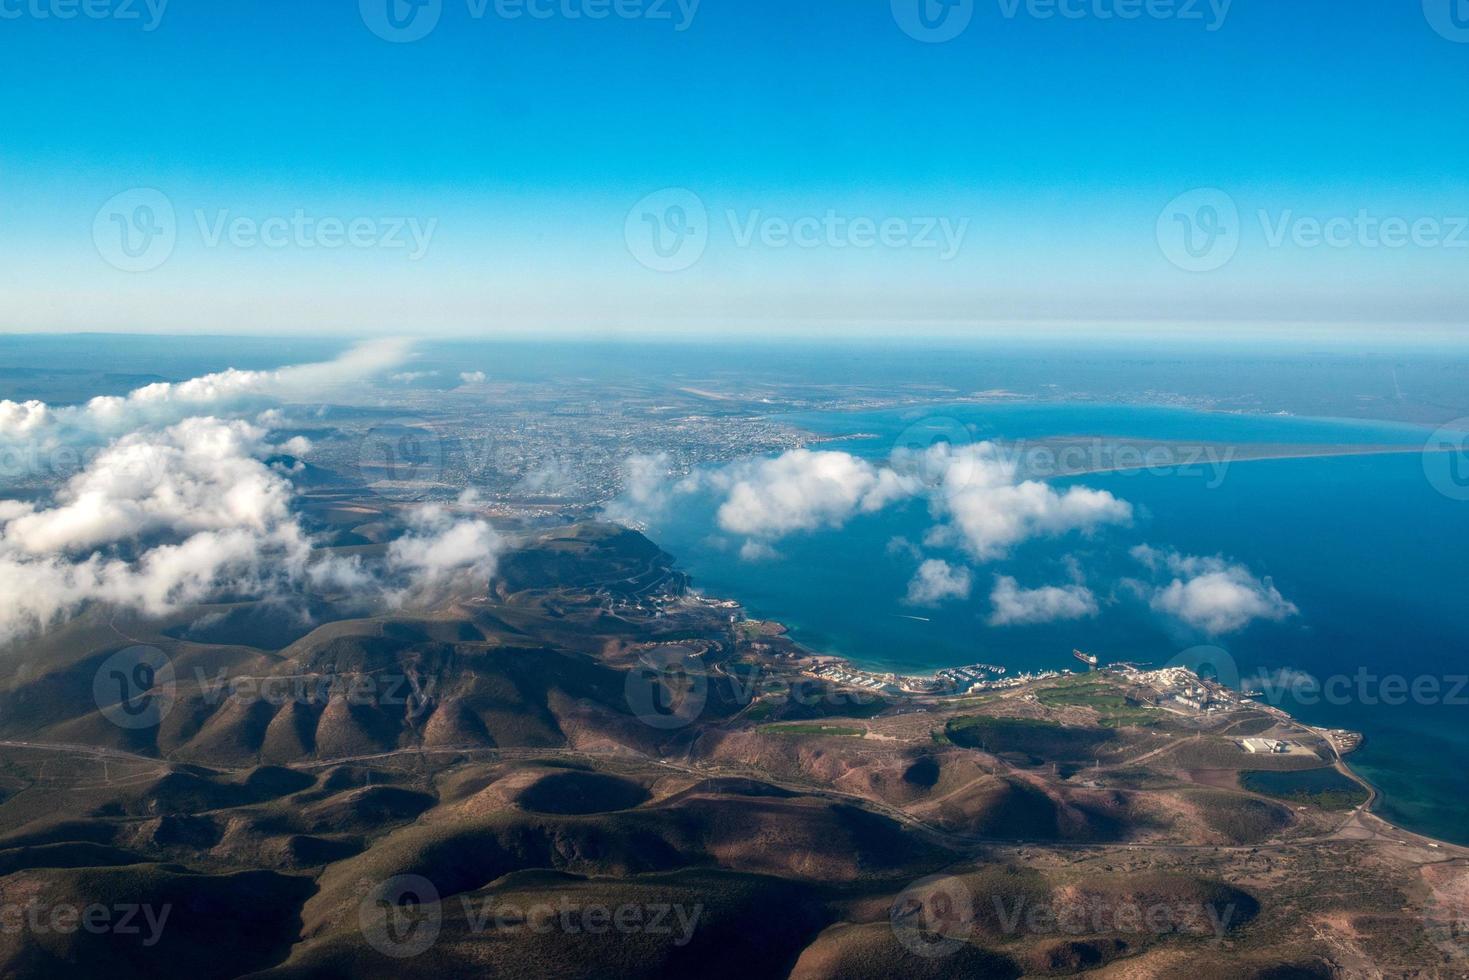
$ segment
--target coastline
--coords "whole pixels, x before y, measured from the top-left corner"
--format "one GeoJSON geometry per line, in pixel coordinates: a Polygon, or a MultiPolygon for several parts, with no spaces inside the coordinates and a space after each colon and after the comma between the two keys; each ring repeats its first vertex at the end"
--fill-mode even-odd
{"type": "MultiPolygon", "coordinates": [[[[1258,408],[1221,408],[1216,405],[1158,400],[1119,401],[1109,398],[1078,394],[1070,397],[1006,392],[996,394],[978,393],[937,400],[929,398],[895,399],[885,406],[863,405],[818,409],[821,414],[851,415],[875,411],[897,411],[920,408],[942,409],[946,407],[1080,405],[1099,407],[1142,408],[1243,418],[1278,418],[1309,422],[1326,422],[1347,425],[1378,424],[1431,434],[1439,427],[1434,422],[1373,416],[1325,415],[1307,414],[1286,410],[1270,410],[1258,408]]],[[[770,417],[780,419],[801,413],[783,412],[770,417]]]]}
{"type": "MultiPolygon", "coordinates": [[[[994,659],[1000,663],[1023,663],[1031,670],[1041,670],[1040,659],[1065,667],[1074,666],[1058,652],[1053,657],[1026,652],[989,656],[977,649],[967,654],[960,643],[947,643],[947,626],[927,627],[893,621],[872,624],[880,640],[868,643],[862,619],[843,619],[841,604],[832,606],[827,595],[818,596],[823,604],[805,611],[817,628],[803,624],[803,611],[787,600],[803,596],[798,582],[791,582],[779,596],[757,582],[756,595],[765,595],[772,617],[784,621],[791,639],[806,650],[865,672],[932,676],[938,669],[965,664],[971,659],[994,659]],[[934,635],[936,647],[925,642],[934,635]]],[[[1308,711],[1314,722],[1370,730],[1374,745],[1364,756],[1340,760],[1345,775],[1364,788],[1370,798],[1362,807],[1384,831],[1456,848],[1469,847],[1469,840],[1459,843],[1437,834],[1454,835],[1458,830],[1450,794],[1459,781],[1431,780],[1455,755],[1421,758],[1401,755],[1403,730],[1388,725],[1375,728],[1373,718],[1317,716],[1308,711]],[[1387,790],[1358,768],[1368,762],[1387,790]],[[1401,822],[1395,822],[1383,813],[1390,812],[1401,822]]],[[[1201,415],[1192,428],[1208,428],[1205,414],[1226,418],[1328,422],[1369,428],[1360,437],[1374,441],[1355,444],[1334,442],[1347,436],[1318,426],[1301,431],[1322,441],[1315,444],[1232,444],[1227,440],[1189,444],[1174,439],[1172,446],[1218,447],[1221,453],[1234,447],[1229,463],[1319,459],[1321,472],[1330,472],[1330,459],[1361,459],[1362,469],[1383,469],[1422,480],[1417,462],[1403,457],[1419,456],[1432,468],[1432,456],[1453,452],[1428,443],[1433,423],[1394,418],[1315,415],[1149,402],[1123,403],[1118,407],[1148,407],[1201,415]],[[1380,467],[1365,461],[1381,457],[1380,467]]],[[[884,451],[886,446],[874,444],[874,429],[868,426],[867,413],[909,409],[940,416],[943,406],[1024,406],[1104,404],[1086,399],[1063,399],[1005,394],[999,396],[935,401],[927,397],[877,409],[869,406],[780,414],[824,445],[843,440],[827,426],[851,427],[844,436],[854,442],[847,450],[863,456],[884,451]],[[821,423],[819,416],[843,416],[821,423]]],[[[1139,472],[1135,465],[1082,465],[1054,476],[1084,478],[1090,474],[1139,472]]],[[[1253,473],[1262,481],[1288,478],[1295,470],[1287,467],[1240,470],[1239,483],[1248,487],[1253,473]]],[[[1276,427],[1252,423],[1239,431],[1272,436],[1276,427]]],[[[724,592],[739,595],[739,577],[725,581],[724,592]]],[[[1077,424],[1077,428],[1105,428],[1106,421],[1077,424]]],[[[1190,426],[1171,423],[1165,431],[1178,432],[1190,426]]],[[[1169,440],[1146,440],[1148,444],[1166,448],[1169,440]]],[[[1370,507],[1353,496],[1350,503],[1370,507]]],[[[1319,467],[1303,462],[1313,473],[1319,467]]],[[[1103,453],[1102,464],[1112,462],[1103,453]]]]}
{"type": "MultiPolygon", "coordinates": [[[[1388,799],[1387,795],[1369,779],[1351,766],[1347,759],[1366,744],[1367,735],[1353,732],[1360,740],[1349,750],[1343,753],[1327,733],[1332,730],[1310,725],[1281,708],[1266,704],[1258,706],[1280,716],[1290,724],[1322,738],[1331,749],[1334,756],[1322,766],[1307,771],[1334,769],[1363,788],[1368,794],[1368,799],[1349,812],[1336,833],[1342,840],[1381,839],[1419,846],[1443,852],[1445,860],[1469,857],[1469,843],[1462,844],[1420,832],[1392,822],[1378,812],[1379,806],[1388,799]]],[[[794,638],[791,623],[756,616],[751,619],[777,631],[774,635],[781,636],[801,651],[802,658],[826,665],[839,665],[854,674],[888,674],[841,654],[813,651],[794,638]]],[[[889,694],[900,698],[936,700],[973,696],[971,691],[947,693],[898,690],[889,694]]],[[[937,668],[922,674],[902,675],[914,678],[938,679],[937,671],[952,668],[937,668]]],[[[1079,673],[1069,668],[1056,668],[1053,675],[1074,675],[1079,673]]],[[[724,600],[736,603],[743,612],[747,608],[736,600],[724,600]]],[[[1021,682],[1034,683],[1035,679],[1021,682]]]]}
{"type": "MultiPolygon", "coordinates": [[[[1298,450],[1277,454],[1236,454],[1223,462],[1228,466],[1236,463],[1385,456],[1398,455],[1420,455],[1457,452],[1453,449],[1405,446],[1378,445],[1356,447],[1344,445],[1323,447],[1319,451],[1308,451],[1298,450]]],[[[1065,478],[1110,473],[1144,472],[1151,467],[1144,466],[1104,466],[1081,468],[1055,474],[1053,478],[1065,478]]],[[[1156,443],[1166,448],[1168,443],[1156,443]]]]}

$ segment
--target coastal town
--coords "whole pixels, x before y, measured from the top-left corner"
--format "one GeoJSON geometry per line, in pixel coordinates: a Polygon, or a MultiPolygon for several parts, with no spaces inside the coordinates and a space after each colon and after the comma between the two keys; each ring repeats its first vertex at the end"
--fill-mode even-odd
{"type": "Polygon", "coordinates": [[[821,658],[806,672],[819,679],[891,695],[964,695],[1019,687],[1037,681],[1061,676],[1071,672],[1057,670],[1009,674],[1006,667],[984,664],[941,669],[930,675],[909,675],[892,672],[875,672],[855,667],[845,660],[833,658],[821,658]]]}
{"type": "MultiPolygon", "coordinates": [[[[1308,741],[1321,740],[1340,757],[1359,749],[1364,742],[1361,733],[1335,729],[1319,729],[1302,724],[1284,710],[1261,701],[1257,692],[1235,689],[1188,666],[1168,666],[1151,670],[1133,663],[1102,664],[1099,657],[1074,649],[1073,658],[1088,666],[1082,673],[1068,668],[1015,672],[1003,665],[980,663],[937,669],[931,673],[911,674],[860,668],[842,657],[810,654],[788,639],[783,624],[745,618],[742,606],[732,601],[696,596],[695,601],[728,615],[746,651],[787,663],[805,676],[838,686],[895,698],[947,699],[1018,690],[1047,681],[1098,674],[1124,682],[1130,702],[1141,708],[1156,709],[1202,723],[1211,717],[1249,708],[1275,718],[1279,731],[1298,732],[1308,741]]],[[[1235,740],[1236,749],[1247,755],[1316,757],[1315,751],[1300,741],[1281,737],[1244,736],[1235,740]]],[[[1036,695],[1030,692],[1023,697],[1035,701],[1036,695]]]]}

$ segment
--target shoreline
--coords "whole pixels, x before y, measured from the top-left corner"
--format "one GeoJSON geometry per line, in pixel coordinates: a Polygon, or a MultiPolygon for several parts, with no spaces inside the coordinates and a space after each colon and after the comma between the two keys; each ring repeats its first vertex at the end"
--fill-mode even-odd
{"type": "MultiPolygon", "coordinates": [[[[1389,798],[1378,786],[1350,765],[1348,759],[1367,743],[1367,734],[1354,731],[1362,741],[1344,754],[1326,733],[1333,730],[1308,724],[1281,707],[1245,700],[1280,716],[1291,724],[1323,739],[1332,750],[1333,758],[1311,771],[1334,769],[1363,788],[1368,794],[1368,799],[1351,811],[1339,829],[1339,833],[1365,819],[1380,825],[1377,829],[1361,828],[1372,835],[1386,836],[1445,852],[1445,858],[1469,858],[1469,843],[1459,843],[1420,832],[1393,822],[1380,814],[1377,808],[1389,798]]],[[[810,650],[792,636],[791,624],[782,621],[754,616],[754,621],[779,628],[780,634],[800,650],[803,659],[829,665],[842,665],[853,673],[875,675],[893,673],[864,666],[847,656],[810,650]]],[[[963,692],[914,692],[901,689],[889,695],[912,701],[925,708],[920,699],[937,700],[959,699],[972,696],[973,689],[963,692]]],[[[939,680],[938,671],[956,668],[941,667],[925,673],[897,675],[905,677],[939,680]]],[[[1073,676],[1079,673],[1071,668],[1052,668],[1044,674],[1073,676]]],[[[1027,675],[1001,674],[1013,682],[1032,683],[1043,678],[1020,680],[1027,675]]]]}
{"type": "MultiPolygon", "coordinates": [[[[1181,440],[1093,437],[1100,441],[1157,448],[1164,452],[1181,447],[1219,452],[1213,460],[1227,464],[1276,460],[1321,460],[1405,456],[1435,457],[1455,450],[1430,444],[1428,438],[1435,429],[1433,422],[1364,416],[1305,415],[1250,409],[1231,409],[1153,402],[1116,402],[1079,398],[1048,398],[1006,392],[992,397],[962,397],[942,400],[914,399],[879,408],[864,406],[778,414],[772,417],[789,422],[823,445],[848,440],[869,444],[867,450],[854,447],[850,451],[866,456],[875,435],[860,419],[870,413],[928,409],[940,414],[944,407],[1002,406],[1099,406],[1113,404],[1121,407],[1249,419],[1328,423],[1348,429],[1376,428],[1367,438],[1410,440],[1421,436],[1422,442],[1300,443],[1260,443],[1242,446],[1224,440],[1187,442],[1181,440]],[[852,423],[854,431],[839,433],[806,429],[812,415],[838,416],[836,425],[852,423]]],[[[966,666],[963,652],[944,649],[920,667],[891,654],[880,660],[846,654],[819,630],[806,629],[797,618],[781,621],[789,638],[806,656],[817,657],[862,674],[889,674],[934,680],[938,670],[966,666]]],[[[1359,808],[1363,817],[1372,820],[1378,831],[1464,853],[1469,845],[1412,829],[1383,815],[1384,808],[1395,806],[1399,797],[1389,795],[1358,769],[1350,755],[1322,759],[1322,768],[1339,767],[1345,777],[1362,787],[1369,797],[1359,808]]],[[[1034,479],[1084,478],[1089,475],[1148,473],[1149,464],[1112,465],[1104,455],[1100,465],[1080,465],[1034,479]]],[[[1021,445],[1055,450],[1080,443],[1087,436],[1068,439],[1020,440],[1021,445]]],[[[1442,801],[1428,795],[1425,812],[1432,817],[1444,814],[1442,801]]],[[[1307,730],[1316,727],[1282,710],[1293,724],[1307,730]]],[[[1068,659],[1063,667],[1029,667],[1036,671],[1051,669],[1075,674],[1068,659]]],[[[1452,828],[1451,811],[1446,818],[1426,821],[1432,825],[1452,828]]],[[[1410,805],[1415,798],[1410,783],[1400,797],[1410,805]]],[[[954,696],[903,691],[899,697],[954,696]]],[[[1176,469],[1187,462],[1175,454],[1166,469],[1176,469]]],[[[1195,465],[1207,467],[1212,460],[1202,456],[1195,465]]],[[[915,642],[913,652],[923,654],[923,644],[915,642]]],[[[970,657],[989,659],[976,649],[970,657]]],[[[1383,771],[1403,772],[1388,765],[1383,771]]],[[[1330,439],[1338,434],[1329,431],[1324,434],[1330,439]]]]}
{"type": "MultiPolygon", "coordinates": [[[[1403,455],[1420,455],[1458,452],[1449,448],[1431,449],[1427,447],[1372,445],[1359,448],[1348,446],[1337,446],[1323,447],[1320,452],[1298,451],[1278,454],[1234,455],[1230,459],[1218,461],[1224,465],[1242,463],[1315,459],[1327,459],[1403,455]]],[[[1144,473],[1151,469],[1170,469],[1176,466],[1143,466],[1105,466],[1084,468],[1057,474],[1044,478],[1061,479],[1098,474],[1121,473],[1144,473]]],[[[1170,444],[1164,443],[1154,444],[1165,448],[1170,444]]],[[[1206,462],[1191,465],[1208,465],[1206,462]]]]}
{"type": "Polygon", "coordinates": [[[787,420],[793,415],[810,413],[821,414],[853,415],[865,412],[898,411],[917,408],[941,409],[946,407],[1003,405],[1049,406],[1087,405],[1097,407],[1141,408],[1175,412],[1263,419],[1274,418],[1311,422],[1324,422],[1348,425],[1375,424],[1422,431],[1429,436],[1440,426],[1434,422],[1364,416],[1326,415],[1301,414],[1294,411],[1239,408],[1225,408],[1160,401],[1120,401],[1109,398],[1095,398],[1082,395],[1058,398],[1041,395],[1008,392],[996,395],[981,393],[939,400],[924,399],[896,400],[887,406],[861,406],[815,409],[804,412],[785,412],[766,417],[787,420]]]}

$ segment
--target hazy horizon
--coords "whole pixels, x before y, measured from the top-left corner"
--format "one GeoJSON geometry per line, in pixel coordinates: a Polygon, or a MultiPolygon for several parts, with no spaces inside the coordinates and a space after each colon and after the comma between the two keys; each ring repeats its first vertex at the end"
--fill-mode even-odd
{"type": "Polygon", "coordinates": [[[1321,0],[1285,6],[1216,2],[1147,5],[1006,0],[944,4],[926,21],[903,0],[857,4],[838,12],[778,5],[627,0],[612,15],[579,1],[483,4],[428,0],[393,26],[373,4],[209,7],[158,2],[79,16],[6,15],[4,146],[0,148],[0,330],[453,335],[487,332],[762,334],[790,329],[959,331],[972,324],[1063,322],[1463,324],[1469,304],[1469,182],[1463,171],[1469,121],[1460,109],[1466,34],[1435,14],[1438,1],[1345,13],[1321,0]]]}

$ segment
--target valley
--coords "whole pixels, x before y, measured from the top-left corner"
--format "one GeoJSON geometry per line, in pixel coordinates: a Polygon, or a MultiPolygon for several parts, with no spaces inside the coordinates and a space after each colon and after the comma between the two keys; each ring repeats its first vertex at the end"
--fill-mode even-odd
{"type": "MultiPolygon", "coordinates": [[[[1064,674],[970,695],[883,693],[813,675],[813,657],[768,623],[748,627],[736,603],[696,596],[675,561],[638,533],[597,523],[516,530],[490,590],[418,610],[365,611],[347,593],[311,595],[306,609],[249,600],[188,609],[166,619],[86,614],[19,651],[0,697],[0,896],[34,910],[65,908],[76,895],[109,895],[174,917],[155,937],[26,926],[0,932],[5,973],[96,961],[142,976],[424,976],[456,971],[594,973],[610,956],[630,975],[784,973],[794,976],[1168,976],[1186,962],[1197,977],[1326,977],[1354,962],[1387,971],[1452,957],[1453,892],[1469,864],[1469,851],[1396,830],[1359,805],[1329,810],[1244,787],[1240,774],[1329,770],[1340,763],[1333,741],[1274,710],[1241,703],[1222,713],[1171,709],[1135,670],[1064,674]],[[106,662],[150,650],[156,684],[110,704],[92,683],[106,662]],[[558,907],[620,913],[625,928],[590,932],[571,914],[543,929],[504,911],[558,907]],[[1290,739],[1299,753],[1255,755],[1240,747],[1242,738],[1290,739]],[[654,932],[649,908],[681,909],[688,929],[654,932]],[[150,707],[157,723],[130,726],[126,712],[150,707]],[[435,940],[417,952],[411,938],[431,924],[435,940]],[[380,895],[410,883],[411,899],[380,895]]],[[[364,502],[332,509],[340,526],[393,523],[391,511],[364,502]]]]}

